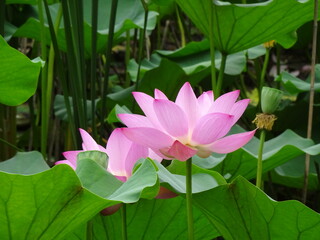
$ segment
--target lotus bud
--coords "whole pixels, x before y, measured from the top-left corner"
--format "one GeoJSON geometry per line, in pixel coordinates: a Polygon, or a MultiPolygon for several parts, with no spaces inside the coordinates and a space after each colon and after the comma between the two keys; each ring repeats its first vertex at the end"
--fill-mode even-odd
{"type": "Polygon", "coordinates": [[[264,113],[271,114],[275,112],[275,111],[278,107],[280,102],[283,95],[283,92],[280,90],[274,88],[264,87],[262,88],[261,99],[261,104],[262,112],[264,113]]]}

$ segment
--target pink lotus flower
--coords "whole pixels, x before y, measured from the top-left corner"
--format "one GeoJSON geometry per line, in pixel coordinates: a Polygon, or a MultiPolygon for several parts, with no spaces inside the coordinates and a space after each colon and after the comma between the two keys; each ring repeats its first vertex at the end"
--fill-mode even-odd
{"type": "Polygon", "coordinates": [[[103,152],[107,154],[109,158],[107,171],[115,176],[122,181],[126,181],[132,174],[133,167],[136,162],[140,159],[149,157],[158,161],[163,160],[151,150],[144,146],[132,142],[125,137],[120,129],[115,129],[112,133],[108,140],[106,148],[103,147],[95,142],[95,140],[84,130],[80,128],[80,132],[83,142],[82,146],[83,150],[77,151],[68,151],[63,153],[66,160],[56,162],[56,164],[62,164],[62,163],[70,165],[71,167],[75,169],[77,165],[77,156],[80,152],[85,151],[90,151],[95,150],[103,152]]]}
{"type": "Polygon", "coordinates": [[[117,114],[121,121],[129,128],[122,128],[123,134],[132,141],[151,149],[160,156],[166,159],[177,159],[181,161],[185,161],[196,154],[204,158],[209,156],[211,152],[222,153],[228,153],[234,151],[247,143],[254,135],[255,131],[245,132],[224,137],[241,116],[251,100],[247,99],[236,101],[239,95],[239,90],[227,93],[221,96],[214,101],[212,91],[205,92],[197,98],[194,93],[190,84],[186,82],[179,92],[175,102],[170,101],[160,90],[155,89],[155,98],[140,92],[133,93],[135,99],[146,116],[134,114],[117,114]]]}

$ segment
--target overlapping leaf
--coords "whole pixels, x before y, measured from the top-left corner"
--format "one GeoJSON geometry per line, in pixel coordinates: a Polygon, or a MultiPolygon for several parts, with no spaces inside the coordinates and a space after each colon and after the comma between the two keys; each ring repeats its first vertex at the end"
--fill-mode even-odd
{"type": "MultiPolygon", "coordinates": [[[[309,92],[310,90],[310,81],[304,81],[294,76],[287,72],[282,72],[278,78],[275,80],[282,82],[283,85],[286,90],[291,94],[297,94],[303,92],[309,92]]],[[[314,85],[314,90],[318,92],[320,92],[320,66],[318,63],[316,66],[316,81],[314,85]]]]}
{"type": "Polygon", "coordinates": [[[215,188],[209,191],[200,193],[193,196],[194,201],[197,207],[207,216],[209,220],[217,229],[226,240],[239,239],[257,239],[261,240],[278,239],[297,239],[316,240],[319,238],[320,224],[320,215],[307,207],[298,201],[291,201],[277,202],[271,199],[266,194],[243,178],[238,176],[232,183],[215,188]]]}
{"type": "MultiPolygon", "coordinates": [[[[294,188],[298,188],[302,189],[304,185],[305,156],[303,155],[289,161],[282,165],[275,168],[271,173],[272,182],[275,183],[287,186],[294,188]]],[[[310,167],[308,179],[308,189],[313,190],[319,190],[319,185],[318,176],[315,167],[315,162],[317,159],[317,155],[310,159],[310,167]]]]}
{"type": "MultiPolygon", "coordinates": [[[[190,76],[199,72],[206,70],[207,76],[211,73],[208,71],[211,65],[211,60],[209,47],[209,43],[207,39],[200,42],[193,42],[189,43],[184,47],[174,51],[162,50],[157,50],[156,53],[152,54],[150,59],[144,59],[141,64],[140,75],[141,77],[146,72],[159,66],[163,58],[167,58],[180,66],[186,74],[190,76]]],[[[233,54],[228,55],[226,62],[225,73],[231,75],[239,75],[245,68],[247,59],[246,54],[249,59],[253,59],[265,54],[265,48],[261,45],[250,49],[233,54]]],[[[138,65],[133,59],[129,63],[128,68],[131,78],[134,82],[136,80],[138,65]]],[[[218,70],[221,64],[221,59],[222,55],[219,51],[215,51],[215,65],[218,70]]]]}

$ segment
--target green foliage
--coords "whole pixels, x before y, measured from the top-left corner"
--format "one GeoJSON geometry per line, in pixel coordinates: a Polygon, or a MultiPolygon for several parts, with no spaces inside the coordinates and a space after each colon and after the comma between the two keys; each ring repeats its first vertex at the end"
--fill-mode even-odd
{"type": "Polygon", "coordinates": [[[11,106],[15,106],[23,103],[29,99],[35,92],[37,87],[38,78],[40,71],[41,65],[39,62],[35,63],[28,58],[20,52],[13,48],[8,45],[4,39],[0,35],[0,50],[1,54],[0,63],[0,103],[5,104],[11,106]]]}
{"type": "MultiPolygon", "coordinates": [[[[310,89],[310,82],[308,81],[304,81],[294,76],[289,73],[284,71],[284,72],[281,73],[276,80],[282,82],[285,89],[291,94],[296,94],[304,92],[308,92],[310,89]]],[[[320,90],[319,74],[320,72],[320,65],[316,65],[316,73],[317,79],[316,77],[316,82],[314,85],[314,87],[315,91],[319,92],[320,90]]]]}
{"type": "MultiPolygon", "coordinates": [[[[265,142],[263,156],[263,172],[265,173],[296,157],[307,153],[311,155],[318,155],[320,152],[320,144],[315,145],[312,140],[301,137],[290,130],[287,130],[277,137],[265,142]]],[[[222,162],[213,167],[213,170],[220,172],[226,179],[232,180],[240,175],[248,179],[252,179],[255,177],[258,152],[259,141],[257,138],[253,138],[250,143],[235,152],[228,154],[222,162]]]]}
{"type": "Polygon", "coordinates": [[[218,50],[229,54],[241,51],[278,38],[288,46],[292,45],[292,42],[283,36],[295,30],[304,23],[310,21],[313,17],[313,1],[303,1],[289,0],[285,1],[279,0],[271,0],[266,2],[249,5],[243,5],[231,4],[227,2],[213,1],[190,0],[177,0],[177,2],[183,10],[192,20],[197,27],[207,36],[209,36],[210,17],[214,20],[213,38],[218,50]]]}
{"type": "Polygon", "coordinates": [[[216,227],[223,237],[228,240],[231,239],[312,239],[317,240],[320,229],[320,215],[307,207],[298,201],[291,201],[277,202],[271,199],[266,194],[242,177],[238,177],[232,183],[215,188],[209,191],[194,195],[193,198],[197,207],[207,216],[212,225],[216,227]]]}
{"type": "MultiPolygon", "coordinates": [[[[185,199],[181,197],[176,197],[171,199],[164,199],[142,200],[136,203],[126,205],[127,213],[127,217],[128,239],[157,239],[161,240],[170,239],[177,239],[182,240],[187,238],[186,218],[185,207],[186,209],[185,199]]],[[[114,214],[109,216],[103,216],[99,214],[92,219],[94,239],[99,240],[103,236],[107,239],[121,239],[121,213],[119,211],[114,214]]],[[[195,222],[195,239],[201,240],[204,239],[211,239],[220,235],[213,227],[202,213],[195,206],[194,210],[195,222]]],[[[77,230],[67,236],[65,239],[85,239],[86,226],[80,226],[77,230]]]]}
{"type": "MultiPolygon", "coordinates": [[[[123,0],[119,0],[119,4],[117,14],[113,44],[118,43],[124,39],[122,35],[128,30],[143,28],[144,18],[144,10],[140,0],[135,0],[129,1],[123,0]]],[[[111,0],[100,0],[98,8],[98,20],[97,43],[97,51],[101,53],[105,51],[109,28],[109,17],[105,17],[109,15],[108,9],[111,7],[111,0]]],[[[84,15],[84,50],[87,58],[91,56],[91,33],[92,29],[91,24],[91,9],[92,1],[88,0],[83,1],[84,15]]],[[[29,18],[27,22],[22,25],[14,34],[14,36],[21,37],[26,37],[33,38],[37,40],[41,40],[40,32],[40,24],[38,19],[33,18],[29,18]]],[[[65,34],[63,25],[60,26],[57,37],[59,47],[65,52],[67,48],[65,37],[65,34]]],[[[153,30],[156,24],[157,12],[151,11],[148,16],[148,21],[147,30],[153,30]]],[[[59,4],[49,6],[53,22],[55,21],[59,6],[59,4]]],[[[45,26],[46,30],[46,41],[49,45],[51,38],[47,21],[45,26]]]]}

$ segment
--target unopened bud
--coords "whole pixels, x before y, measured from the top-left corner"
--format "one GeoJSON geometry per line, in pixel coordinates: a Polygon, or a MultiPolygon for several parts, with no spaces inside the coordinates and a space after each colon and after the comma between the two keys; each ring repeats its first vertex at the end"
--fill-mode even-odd
{"type": "Polygon", "coordinates": [[[283,92],[280,90],[274,88],[264,87],[262,88],[261,99],[261,108],[263,113],[271,114],[275,112],[275,111],[278,107],[280,102],[283,95],[283,92]]]}

